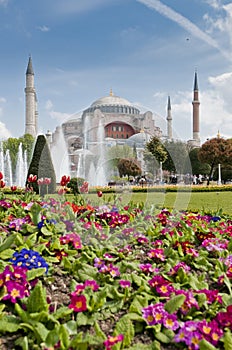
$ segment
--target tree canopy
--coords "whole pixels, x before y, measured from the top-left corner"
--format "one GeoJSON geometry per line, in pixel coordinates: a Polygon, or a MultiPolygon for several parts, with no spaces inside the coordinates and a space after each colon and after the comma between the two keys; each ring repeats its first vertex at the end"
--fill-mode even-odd
{"type": "Polygon", "coordinates": [[[200,161],[204,163],[206,163],[210,165],[210,171],[208,184],[213,175],[214,170],[215,170],[219,163],[223,165],[227,164],[231,164],[232,162],[232,141],[229,139],[225,139],[220,137],[216,137],[209,140],[204,143],[199,150],[198,156],[200,161]]]}
{"type": "Polygon", "coordinates": [[[166,160],[168,156],[168,154],[164,146],[158,137],[155,136],[154,135],[146,145],[146,149],[156,158],[159,163],[164,163],[166,160]]]}
{"type": "Polygon", "coordinates": [[[134,159],[124,159],[126,158],[118,160],[118,165],[117,165],[120,177],[127,176],[129,179],[129,176],[136,176],[141,175],[141,168],[138,162],[134,159]]]}

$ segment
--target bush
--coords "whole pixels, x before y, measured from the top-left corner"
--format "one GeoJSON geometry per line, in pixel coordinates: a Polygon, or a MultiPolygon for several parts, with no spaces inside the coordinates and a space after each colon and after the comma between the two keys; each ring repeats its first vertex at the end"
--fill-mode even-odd
{"type": "MultiPolygon", "coordinates": [[[[55,193],[56,189],[56,176],[54,168],[52,161],[49,147],[45,136],[40,134],[37,138],[32,158],[28,171],[27,180],[30,174],[37,176],[37,180],[41,178],[51,178],[51,183],[47,186],[41,186],[40,193],[42,195],[49,193],[55,193]]],[[[37,182],[29,183],[26,180],[26,186],[33,187],[33,190],[39,195],[39,188],[37,182]]]]}
{"type": "Polygon", "coordinates": [[[79,194],[80,194],[79,189],[83,184],[85,180],[83,178],[79,178],[80,177],[76,178],[71,178],[70,182],[67,185],[67,186],[71,191],[74,195],[79,194]]]}

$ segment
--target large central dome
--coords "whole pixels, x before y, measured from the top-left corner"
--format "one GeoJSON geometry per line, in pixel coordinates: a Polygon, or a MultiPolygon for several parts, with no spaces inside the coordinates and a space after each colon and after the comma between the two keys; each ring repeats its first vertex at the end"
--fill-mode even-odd
{"type": "Polygon", "coordinates": [[[132,104],[127,100],[118,96],[112,94],[112,93],[108,96],[106,96],[98,99],[90,105],[92,106],[90,107],[95,107],[99,106],[108,105],[127,106],[132,106],[132,104]]]}
{"type": "Polygon", "coordinates": [[[98,109],[103,113],[110,114],[108,113],[115,114],[138,115],[140,112],[137,108],[132,105],[127,99],[117,96],[113,94],[112,90],[111,90],[109,95],[98,99],[91,104],[91,106],[84,111],[83,115],[85,115],[88,113],[93,113],[94,111],[98,109]]]}

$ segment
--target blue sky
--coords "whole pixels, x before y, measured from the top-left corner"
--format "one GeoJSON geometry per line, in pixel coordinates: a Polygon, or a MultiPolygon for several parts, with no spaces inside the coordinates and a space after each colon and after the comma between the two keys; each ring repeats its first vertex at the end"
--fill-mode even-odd
{"type": "Polygon", "coordinates": [[[192,139],[192,117],[193,79],[197,69],[200,101],[200,131],[202,143],[209,137],[215,137],[219,129],[221,136],[232,137],[232,2],[224,0],[66,0],[0,0],[0,138],[18,137],[24,134],[25,112],[25,74],[29,55],[32,56],[38,102],[40,132],[52,131],[64,121],[86,108],[94,101],[109,94],[111,87],[114,94],[127,99],[142,111],[150,110],[154,114],[156,123],[166,134],[167,97],[171,98],[173,125],[176,137],[185,140],[192,139]]]}

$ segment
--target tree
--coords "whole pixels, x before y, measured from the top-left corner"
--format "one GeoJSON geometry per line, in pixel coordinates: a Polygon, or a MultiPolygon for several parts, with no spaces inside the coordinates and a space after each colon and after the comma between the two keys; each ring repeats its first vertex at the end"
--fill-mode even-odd
{"type": "Polygon", "coordinates": [[[187,144],[181,141],[165,141],[164,146],[167,152],[167,158],[164,162],[163,165],[163,169],[167,170],[171,172],[179,174],[183,174],[185,169],[186,158],[188,157],[188,151],[187,144]]]}
{"type": "Polygon", "coordinates": [[[146,149],[156,158],[160,165],[160,182],[164,181],[163,180],[163,174],[162,165],[166,160],[168,156],[168,154],[164,146],[160,140],[160,139],[155,136],[154,135],[146,145],[146,149]]]}
{"type": "Polygon", "coordinates": [[[210,171],[210,166],[208,163],[204,163],[199,160],[198,154],[200,149],[198,148],[194,148],[190,150],[189,155],[190,165],[191,167],[189,168],[186,164],[186,172],[193,174],[196,174],[209,175],[210,171]]]}
{"type": "MultiPolygon", "coordinates": [[[[48,193],[54,193],[56,189],[56,176],[52,161],[50,152],[46,137],[43,135],[39,135],[37,138],[32,158],[28,171],[27,180],[30,174],[37,176],[37,179],[44,178],[50,178],[51,182],[48,186],[48,193]]],[[[26,182],[26,186],[32,186],[34,191],[39,194],[39,188],[37,182],[30,183],[26,182]]],[[[40,188],[43,190],[40,195],[44,195],[46,193],[47,189],[40,188]]]]}
{"type": "Polygon", "coordinates": [[[154,176],[157,173],[160,166],[158,161],[157,160],[154,155],[145,148],[144,152],[143,153],[143,158],[145,163],[146,171],[154,176]]]}
{"type": "Polygon", "coordinates": [[[221,137],[217,137],[209,140],[204,143],[199,150],[198,156],[200,161],[204,163],[206,163],[210,165],[210,169],[209,178],[207,184],[208,185],[218,164],[231,164],[232,162],[232,144],[231,140],[222,138],[221,137]]]}
{"type": "Polygon", "coordinates": [[[136,176],[141,175],[141,168],[138,162],[134,159],[121,159],[118,161],[118,165],[117,165],[120,177],[127,176],[129,180],[129,176],[136,176]]]}
{"type": "Polygon", "coordinates": [[[146,149],[156,158],[159,163],[164,163],[167,158],[167,152],[164,146],[158,137],[155,136],[154,135],[146,145],[146,149]]]}

